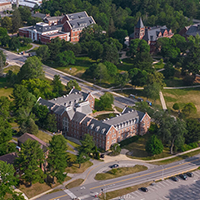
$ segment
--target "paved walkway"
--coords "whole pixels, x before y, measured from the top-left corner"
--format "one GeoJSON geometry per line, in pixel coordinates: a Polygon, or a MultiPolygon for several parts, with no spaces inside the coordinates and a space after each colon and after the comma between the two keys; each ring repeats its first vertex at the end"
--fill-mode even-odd
{"type": "Polygon", "coordinates": [[[164,98],[162,91],[159,92],[160,98],[160,99],[163,110],[167,110],[167,108],[164,98]]]}

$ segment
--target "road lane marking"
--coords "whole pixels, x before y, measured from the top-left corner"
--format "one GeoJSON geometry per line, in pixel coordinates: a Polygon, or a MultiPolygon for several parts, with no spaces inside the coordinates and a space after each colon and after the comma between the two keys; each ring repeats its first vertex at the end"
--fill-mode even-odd
{"type": "Polygon", "coordinates": [[[76,197],[70,190],[66,189],[67,190],[62,190],[69,195],[72,199],[76,198],[76,197]]]}
{"type": "MultiPolygon", "coordinates": [[[[117,181],[115,181],[115,182],[102,185],[90,188],[90,190],[102,187],[105,186],[103,187],[110,185],[118,183],[123,182],[130,180],[131,180],[142,177],[149,175],[155,174],[156,173],[161,172],[164,170],[162,169],[159,170],[154,172],[150,172],[146,174],[141,175],[134,177],[129,178],[117,181]]],[[[181,166],[181,165],[185,165],[189,163],[192,163],[190,162],[184,162],[184,163],[173,166],[166,168],[164,169],[166,170],[181,166]]],[[[192,162],[199,160],[200,160],[200,158],[199,158],[192,160],[192,162]]],[[[164,178],[166,178],[165,176],[164,178]]]]}
{"type": "Polygon", "coordinates": [[[53,199],[48,199],[51,200],[55,200],[69,195],[66,194],[61,196],[60,196],[52,198],[53,199]]]}

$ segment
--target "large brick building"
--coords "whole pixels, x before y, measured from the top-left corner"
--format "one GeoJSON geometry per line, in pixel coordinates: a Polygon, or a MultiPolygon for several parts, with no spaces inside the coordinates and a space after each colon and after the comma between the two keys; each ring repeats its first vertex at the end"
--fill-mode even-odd
{"type": "Polygon", "coordinates": [[[70,94],[57,98],[48,101],[41,98],[38,99],[38,103],[47,106],[51,113],[53,113],[56,115],[57,123],[57,128],[61,131],[67,136],[73,137],[78,139],[82,139],[84,135],[88,133],[93,136],[96,146],[105,150],[109,150],[112,145],[134,135],[143,135],[147,132],[150,125],[151,119],[147,113],[140,112],[130,108],[125,107],[123,111],[115,117],[101,121],[96,119],[91,116],[94,105],[95,99],[91,93],[85,93],[72,88],[70,94]]]}
{"type": "Polygon", "coordinates": [[[44,22],[40,22],[35,25],[36,26],[24,27],[19,29],[19,35],[23,37],[28,37],[32,39],[34,41],[40,41],[45,44],[51,41],[51,39],[58,37],[65,40],[65,41],[78,42],[79,40],[79,36],[82,30],[86,27],[95,23],[94,19],[90,16],[89,17],[85,11],[83,12],[68,14],[66,14],[62,16],[58,16],[52,17],[47,16],[43,18],[44,22]]]}
{"type": "Polygon", "coordinates": [[[200,23],[196,23],[198,24],[194,24],[189,26],[185,26],[179,33],[180,35],[186,38],[190,36],[194,36],[194,38],[197,34],[200,35],[200,23]]]}
{"type": "Polygon", "coordinates": [[[150,46],[150,50],[152,53],[155,49],[156,42],[159,38],[166,37],[170,38],[175,34],[173,34],[171,29],[169,29],[165,26],[159,26],[149,27],[145,27],[141,18],[140,17],[135,27],[134,28],[134,33],[131,34],[129,38],[130,38],[130,42],[133,39],[139,38],[140,39],[144,39],[150,46]]]}

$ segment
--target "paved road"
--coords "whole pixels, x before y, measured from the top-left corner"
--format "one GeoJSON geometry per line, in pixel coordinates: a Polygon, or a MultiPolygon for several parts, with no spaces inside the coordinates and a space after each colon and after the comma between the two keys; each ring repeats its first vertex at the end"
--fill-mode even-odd
{"type": "MultiPolygon", "coordinates": [[[[95,97],[95,98],[99,98],[100,96],[104,94],[104,91],[109,91],[109,90],[98,86],[94,86],[94,85],[83,80],[76,78],[77,79],[80,86],[84,92],[92,92],[95,97]]],[[[62,83],[65,85],[66,85],[68,81],[75,78],[75,77],[60,71],[54,69],[50,67],[44,65],[45,76],[50,79],[54,79],[53,78],[55,74],[60,75],[62,83]]],[[[114,95],[114,103],[117,107],[124,108],[125,105],[134,106],[137,101],[137,100],[130,99],[121,95],[117,94],[118,93],[113,93],[114,95]]],[[[3,50],[7,57],[7,61],[21,65],[23,65],[25,61],[28,58],[25,56],[16,54],[5,50],[1,48],[0,49],[3,50]]]]}
{"type": "Polygon", "coordinates": [[[175,174],[180,173],[196,168],[200,165],[200,156],[196,156],[196,157],[189,158],[185,160],[173,163],[166,165],[158,166],[145,171],[134,174],[121,177],[114,179],[103,181],[96,181],[92,183],[86,184],[82,184],[84,185],[74,188],[70,189],[70,193],[67,189],[67,191],[61,191],[56,193],[51,194],[38,198],[38,200],[47,200],[57,197],[55,198],[61,199],[58,197],[62,195],[67,192],[68,196],[66,199],[71,198],[75,197],[73,196],[79,197],[82,199],[93,199],[92,196],[97,193],[100,193],[102,188],[103,189],[107,191],[111,191],[139,184],[145,182],[159,179],[174,175],[175,174]]]}
{"type": "MultiPolygon", "coordinates": [[[[181,178],[177,177],[179,181],[178,182],[172,181],[174,180],[169,179],[159,182],[154,185],[150,185],[148,188],[148,192],[142,192],[140,189],[136,191],[122,196],[121,198],[127,200],[131,200],[129,199],[136,200],[142,200],[140,199],[147,200],[195,200],[200,199],[200,171],[198,170],[194,172],[193,171],[194,177],[188,177],[188,180],[182,180],[181,178]]],[[[119,196],[118,198],[112,199],[115,200],[119,200],[119,196]]]]}

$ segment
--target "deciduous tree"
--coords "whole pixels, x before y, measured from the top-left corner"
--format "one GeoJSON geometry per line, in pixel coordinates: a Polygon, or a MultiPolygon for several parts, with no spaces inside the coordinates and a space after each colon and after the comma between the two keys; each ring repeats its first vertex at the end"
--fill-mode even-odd
{"type": "Polygon", "coordinates": [[[82,90],[81,89],[79,85],[75,79],[74,80],[70,80],[67,84],[66,87],[67,93],[69,93],[73,87],[78,90],[82,90]]]}
{"type": "Polygon", "coordinates": [[[70,64],[75,64],[76,58],[75,60],[75,56],[73,52],[74,51],[65,51],[60,53],[59,53],[56,58],[57,61],[60,66],[68,66],[70,64]]]}
{"type": "Polygon", "coordinates": [[[20,13],[18,9],[15,9],[12,16],[12,31],[13,33],[17,32],[20,27],[22,26],[22,22],[20,13]]]}
{"type": "Polygon", "coordinates": [[[163,149],[163,145],[161,140],[157,138],[157,137],[156,135],[152,135],[148,141],[147,140],[146,146],[145,148],[148,153],[152,155],[156,155],[162,153],[163,149]]]}
{"type": "Polygon", "coordinates": [[[43,45],[39,47],[36,51],[37,56],[40,57],[43,61],[47,61],[49,59],[50,55],[49,49],[47,45],[43,45]]]}

